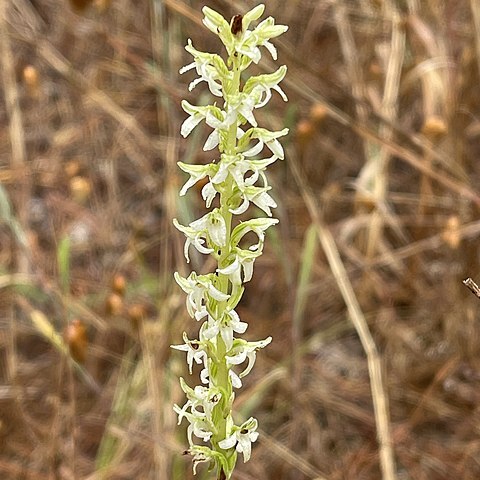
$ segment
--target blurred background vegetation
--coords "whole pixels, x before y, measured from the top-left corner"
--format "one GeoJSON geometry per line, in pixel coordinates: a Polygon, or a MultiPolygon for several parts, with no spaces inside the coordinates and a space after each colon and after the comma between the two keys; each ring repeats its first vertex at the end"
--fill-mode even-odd
{"type": "MultiPolygon", "coordinates": [[[[280,226],[272,231],[238,313],[251,324],[246,338],[273,336],[274,342],[260,356],[237,399],[238,417],[258,416],[262,430],[250,463],[240,464],[234,479],[417,480],[480,479],[480,301],[461,284],[466,277],[480,280],[478,242],[480,231],[480,117],[480,4],[475,0],[267,0],[265,13],[291,28],[277,42],[280,63],[289,66],[283,87],[291,101],[285,105],[278,97],[258,113],[259,123],[273,129],[290,127],[285,160],[270,168],[280,226]]],[[[184,401],[177,376],[188,376],[184,357],[168,347],[180,342],[183,329],[195,336],[198,325],[186,315],[184,295],[172,280],[173,271],[186,272],[182,236],[171,228],[174,215],[184,222],[199,217],[204,208],[198,191],[180,199],[177,193],[185,178],[175,162],[207,162],[213,158],[201,150],[208,128],[198,128],[186,142],[179,135],[182,97],[198,103],[210,100],[202,86],[188,94],[189,74],[180,77],[178,69],[191,61],[183,48],[190,37],[199,50],[218,51],[219,41],[201,25],[201,7],[206,3],[229,18],[256,4],[248,0],[0,0],[0,478],[8,480],[192,479],[190,459],[181,455],[186,446],[185,425],[177,427],[171,403],[184,401]]],[[[209,261],[196,255],[192,267],[209,271],[209,261]]],[[[271,71],[274,63],[265,55],[258,71],[271,71]]]]}

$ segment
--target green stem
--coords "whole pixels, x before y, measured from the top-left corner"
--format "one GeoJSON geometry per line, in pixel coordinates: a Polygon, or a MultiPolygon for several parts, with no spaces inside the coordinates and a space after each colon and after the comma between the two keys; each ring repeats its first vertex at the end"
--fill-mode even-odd
{"type": "MultiPolygon", "coordinates": [[[[213,382],[224,392],[224,396],[214,410],[213,417],[217,430],[211,438],[212,447],[223,454],[228,453],[218,447],[218,443],[227,437],[227,419],[231,416],[233,399],[231,382],[229,376],[229,369],[226,362],[226,345],[219,333],[216,340],[217,350],[217,358],[211,373],[213,382]]],[[[232,206],[228,203],[233,194],[234,184],[230,174],[225,181],[224,189],[220,194],[220,211],[226,223],[226,243],[221,252],[218,262],[219,268],[224,268],[231,253],[230,248],[230,240],[232,228],[232,214],[229,210],[232,206]]],[[[234,122],[229,128],[226,143],[223,150],[227,155],[235,155],[237,142],[236,137],[238,122],[234,122]]],[[[238,96],[240,88],[240,71],[237,60],[233,57],[233,79],[230,90],[225,99],[227,104],[229,95],[238,96]]],[[[231,294],[230,282],[227,275],[219,274],[218,279],[218,289],[224,293],[231,294]]],[[[227,302],[219,302],[217,309],[217,318],[221,319],[226,308],[227,302]]],[[[218,480],[226,477],[220,465],[217,474],[218,480]]],[[[228,457],[235,455],[235,450],[228,457]]]]}

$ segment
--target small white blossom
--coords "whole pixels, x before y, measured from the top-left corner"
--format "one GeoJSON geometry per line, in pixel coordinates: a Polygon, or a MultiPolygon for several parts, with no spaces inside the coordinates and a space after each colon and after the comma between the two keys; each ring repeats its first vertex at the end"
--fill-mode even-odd
{"type": "Polygon", "coordinates": [[[272,132],[262,128],[251,128],[243,135],[239,142],[239,148],[243,153],[243,155],[247,157],[256,155],[262,149],[265,144],[275,156],[280,159],[284,159],[284,153],[283,148],[277,139],[288,134],[288,129],[286,128],[280,131],[272,132]],[[256,139],[258,140],[257,144],[250,148],[247,147],[251,139],[256,139]]]}
{"type": "MultiPolygon", "coordinates": [[[[233,111],[228,114],[224,111],[215,106],[195,106],[184,100],[183,100],[181,105],[184,111],[190,115],[183,123],[181,127],[181,133],[183,137],[188,136],[195,127],[203,120],[205,120],[206,124],[212,128],[213,130],[208,137],[204,145],[203,150],[208,151],[219,145],[221,137],[221,133],[223,130],[225,136],[231,124],[236,123],[236,112],[233,111]]],[[[237,133],[241,136],[241,131],[237,133]]]]}
{"type": "Polygon", "coordinates": [[[239,374],[239,378],[243,378],[250,372],[254,365],[256,358],[256,352],[257,350],[266,346],[272,341],[272,337],[269,337],[264,340],[255,342],[250,342],[240,339],[236,339],[232,350],[229,355],[226,356],[227,364],[229,366],[241,364],[248,360],[247,368],[239,374]]]}
{"type": "Polygon", "coordinates": [[[234,339],[233,334],[236,333],[243,334],[246,330],[248,326],[247,322],[242,322],[236,311],[232,309],[224,312],[221,319],[217,320],[211,316],[208,317],[208,322],[204,323],[200,332],[200,339],[212,340],[220,333],[225,345],[227,353],[232,348],[234,339]]]}
{"type": "Polygon", "coordinates": [[[179,414],[179,422],[180,422],[184,411],[185,412],[189,409],[192,414],[198,414],[196,413],[204,414],[208,420],[212,420],[212,410],[219,402],[222,396],[220,391],[216,388],[212,387],[210,388],[202,386],[197,386],[193,389],[187,385],[183,378],[180,378],[181,387],[186,395],[188,400],[182,408],[179,414]]]}
{"type": "Polygon", "coordinates": [[[192,413],[184,411],[177,405],[175,404],[173,408],[175,412],[179,415],[179,419],[178,424],[180,424],[182,419],[185,417],[190,423],[187,430],[187,435],[189,440],[190,446],[194,444],[192,434],[199,438],[206,442],[210,439],[215,429],[213,423],[206,418],[205,414],[200,412],[192,413]]]}
{"type": "Polygon", "coordinates": [[[183,233],[187,238],[185,243],[184,252],[185,257],[188,263],[190,261],[188,253],[190,245],[194,245],[197,250],[201,253],[206,254],[212,253],[215,247],[221,247],[226,245],[226,227],[225,220],[218,209],[214,209],[199,219],[186,226],[181,225],[175,218],[173,221],[175,227],[183,233]],[[206,242],[209,246],[205,247],[206,242]]]}
{"type": "Polygon", "coordinates": [[[250,281],[253,275],[253,268],[255,259],[262,253],[261,249],[255,251],[245,250],[235,247],[235,253],[233,262],[226,267],[217,269],[217,272],[228,276],[233,285],[240,285],[249,281],[250,281]],[[243,279],[241,274],[243,270],[243,279]]]}
{"type": "Polygon", "coordinates": [[[278,92],[284,101],[289,101],[283,90],[278,85],[284,78],[287,70],[287,66],[282,66],[277,71],[270,74],[265,74],[249,78],[244,86],[243,93],[251,96],[254,100],[255,108],[260,108],[267,104],[272,95],[271,90],[274,90],[278,92]]]}
{"type": "Polygon", "coordinates": [[[259,435],[257,431],[258,426],[258,422],[255,418],[251,417],[240,426],[234,426],[231,434],[225,439],[218,443],[222,449],[227,449],[235,447],[238,452],[243,454],[244,462],[248,461],[251,455],[251,444],[256,441],[259,435]]]}
{"type": "Polygon", "coordinates": [[[222,292],[213,285],[213,278],[216,277],[212,274],[206,275],[197,275],[196,272],[191,272],[189,276],[185,278],[175,272],[174,277],[177,283],[187,295],[186,306],[187,306],[187,310],[191,317],[199,320],[207,314],[206,308],[208,303],[211,299],[216,300],[221,302],[229,299],[229,295],[222,292]]]}
{"type": "Polygon", "coordinates": [[[247,233],[252,232],[256,234],[258,238],[258,243],[254,244],[249,247],[249,250],[253,251],[257,251],[263,247],[265,236],[265,232],[269,227],[278,223],[278,219],[266,218],[256,218],[241,223],[234,228],[231,237],[231,245],[236,247],[247,233]]]}
{"type": "Polygon", "coordinates": [[[181,197],[186,194],[187,190],[199,181],[200,181],[207,176],[211,176],[215,175],[218,170],[218,166],[214,165],[215,164],[202,165],[186,164],[182,162],[176,162],[179,168],[190,175],[189,179],[182,188],[179,193],[181,197]]]}
{"type": "Polygon", "coordinates": [[[252,185],[245,185],[240,188],[241,195],[243,199],[242,203],[236,209],[230,209],[230,212],[239,215],[246,212],[251,202],[266,213],[270,218],[272,215],[271,208],[276,208],[277,204],[267,192],[272,188],[270,187],[259,187],[252,185]]]}
{"type": "Polygon", "coordinates": [[[222,59],[219,55],[201,52],[194,48],[190,39],[188,39],[188,44],[185,48],[194,58],[195,61],[179,70],[181,74],[195,68],[199,76],[200,77],[190,83],[189,88],[190,92],[199,83],[203,81],[207,82],[210,90],[213,95],[220,97],[222,96],[222,82],[230,78],[232,73],[227,68],[222,59]]]}
{"type": "Polygon", "coordinates": [[[193,362],[198,364],[205,363],[208,357],[206,352],[204,348],[203,342],[189,340],[186,333],[184,331],[183,338],[185,343],[182,345],[171,345],[171,348],[178,350],[187,352],[187,362],[189,369],[190,374],[192,374],[193,362]]]}
{"type": "Polygon", "coordinates": [[[212,450],[207,446],[191,444],[189,449],[184,453],[191,455],[193,458],[193,471],[196,476],[196,468],[199,463],[209,462],[211,463],[217,460],[220,464],[223,460],[222,455],[212,450]]]}

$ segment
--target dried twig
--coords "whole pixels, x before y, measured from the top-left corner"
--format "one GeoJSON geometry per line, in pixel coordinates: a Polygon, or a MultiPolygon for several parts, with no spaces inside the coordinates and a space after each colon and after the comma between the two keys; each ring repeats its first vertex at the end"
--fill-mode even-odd
{"type": "Polygon", "coordinates": [[[479,299],[480,297],[480,288],[469,276],[467,279],[463,280],[463,284],[468,288],[470,289],[473,294],[475,294],[479,299]]]}

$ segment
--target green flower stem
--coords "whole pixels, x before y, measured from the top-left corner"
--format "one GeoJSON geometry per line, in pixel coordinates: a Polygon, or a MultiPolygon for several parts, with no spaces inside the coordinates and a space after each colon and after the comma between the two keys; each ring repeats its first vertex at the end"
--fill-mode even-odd
{"type": "MultiPolygon", "coordinates": [[[[221,451],[217,443],[226,438],[227,434],[227,418],[231,415],[233,399],[231,382],[229,376],[229,370],[226,363],[226,346],[220,333],[216,337],[217,349],[217,363],[211,373],[213,381],[225,394],[214,410],[214,415],[216,419],[217,432],[213,434],[211,441],[218,451],[221,451]]],[[[218,263],[218,267],[222,268],[226,266],[226,262],[230,254],[230,241],[232,226],[232,214],[229,209],[231,208],[229,201],[233,195],[234,183],[230,175],[226,178],[224,190],[220,195],[220,212],[225,221],[226,227],[226,246],[222,249],[218,263]]],[[[225,147],[225,153],[231,155],[235,155],[236,151],[237,141],[236,135],[237,131],[237,121],[230,126],[225,147]]],[[[231,94],[235,96],[239,93],[240,85],[240,76],[241,72],[234,58],[233,65],[233,79],[231,87],[231,94]]],[[[218,288],[222,293],[230,294],[230,282],[227,275],[219,274],[218,283],[218,288]]],[[[218,304],[217,318],[221,318],[227,302],[225,301],[218,304]]],[[[236,452],[233,450],[228,457],[236,456],[236,452]]],[[[218,477],[220,480],[222,473],[221,468],[219,468],[218,477]]]]}

